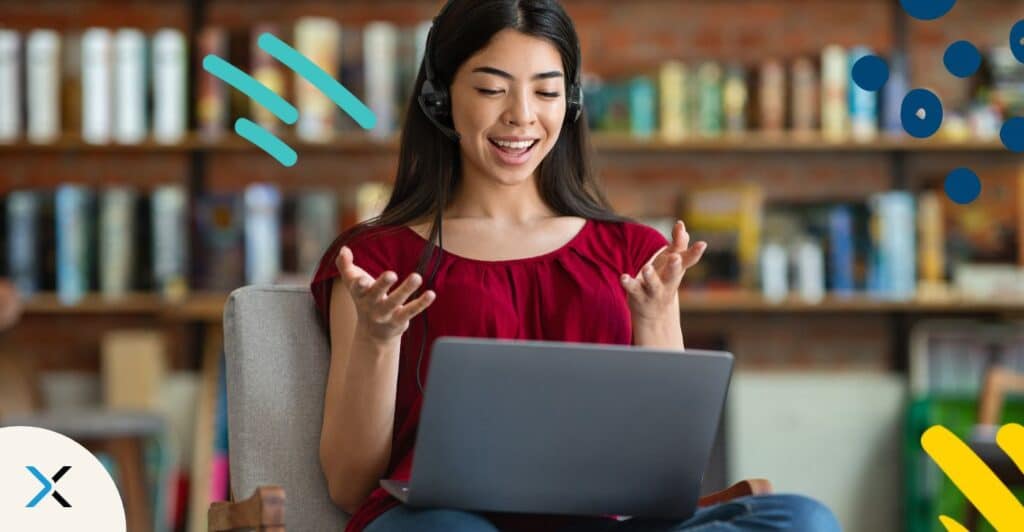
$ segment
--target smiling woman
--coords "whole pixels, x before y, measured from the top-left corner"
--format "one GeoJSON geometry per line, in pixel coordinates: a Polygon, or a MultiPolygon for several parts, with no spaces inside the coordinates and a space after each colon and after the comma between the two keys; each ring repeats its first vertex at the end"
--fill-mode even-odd
{"type": "Polygon", "coordinates": [[[839,527],[830,511],[812,499],[796,495],[765,495],[737,498],[736,490],[712,499],[685,522],[612,519],[608,516],[564,516],[408,508],[377,485],[381,478],[408,482],[433,339],[450,336],[619,344],[683,350],[677,291],[687,268],[698,262],[707,244],[691,241],[681,220],[673,227],[671,243],[656,230],[614,213],[592,174],[580,81],[580,45],[572,21],[556,0],[449,0],[433,23],[401,136],[399,162],[391,197],[380,215],[344,231],[327,250],[310,286],[319,312],[330,333],[331,355],[319,455],[332,499],[352,515],[346,532],[587,530],[646,531],[781,529],[831,532],[839,527]]]}

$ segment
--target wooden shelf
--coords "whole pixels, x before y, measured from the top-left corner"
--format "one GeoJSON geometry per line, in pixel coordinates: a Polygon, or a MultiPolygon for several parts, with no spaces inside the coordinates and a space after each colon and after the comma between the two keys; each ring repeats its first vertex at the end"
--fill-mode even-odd
{"type": "MultiPolygon", "coordinates": [[[[955,152],[970,151],[1011,153],[997,140],[982,140],[953,141],[939,138],[925,139],[884,135],[868,142],[845,141],[839,142],[827,140],[819,136],[802,137],[787,133],[774,136],[756,132],[740,135],[725,135],[715,138],[698,138],[679,141],[667,141],[655,136],[647,140],[623,134],[591,133],[592,144],[597,152],[622,153],[745,152],[955,152]]],[[[207,140],[196,134],[190,134],[182,142],[174,144],[161,144],[151,140],[132,145],[110,144],[99,145],[84,143],[78,135],[68,135],[48,144],[21,142],[0,145],[0,153],[25,153],[80,152],[116,153],[259,152],[258,148],[227,130],[220,140],[207,140]]],[[[281,134],[280,138],[299,152],[396,153],[398,148],[398,136],[377,139],[361,133],[345,133],[328,142],[314,143],[300,140],[292,134],[281,134]]]]}
{"type": "MultiPolygon", "coordinates": [[[[757,313],[774,314],[809,313],[1024,313],[1024,299],[983,300],[949,296],[941,298],[916,299],[905,301],[891,301],[863,295],[841,296],[831,295],[817,303],[805,302],[796,297],[777,302],[767,301],[757,293],[741,292],[719,292],[703,293],[683,290],[680,295],[680,308],[682,313],[757,313]]],[[[63,305],[52,292],[39,294],[25,303],[25,315],[147,315],[171,321],[187,321],[220,322],[228,293],[200,292],[191,295],[181,302],[167,302],[157,294],[136,293],[114,300],[108,300],[96,294],[87,295],[83,300],[73,305],[63,305]]]]}

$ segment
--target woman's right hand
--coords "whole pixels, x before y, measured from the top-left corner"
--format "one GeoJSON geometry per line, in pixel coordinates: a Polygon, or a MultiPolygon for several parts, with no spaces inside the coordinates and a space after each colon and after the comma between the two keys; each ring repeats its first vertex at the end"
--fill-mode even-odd
{"type": "Polygon", "coordinates": [[[336,260],[336,265],[344,284],[351,294],[357,309],[358,319],[357,330],[373,340],[385,343],[397,340],[408,327],[411,319],[429,306],[435,298],[435,293],[431,290],[427,290],[417,298],[407,303],[404,302],[420,285],[422,280],[420,275],[414,272],[407,277],[405,281],[389,294],[388,291],[397,280],[397,274],[389,270],[382,273],[376,280],[360,267],[354,264],[352,252],[347,246],[342,246],[336,260]]]}

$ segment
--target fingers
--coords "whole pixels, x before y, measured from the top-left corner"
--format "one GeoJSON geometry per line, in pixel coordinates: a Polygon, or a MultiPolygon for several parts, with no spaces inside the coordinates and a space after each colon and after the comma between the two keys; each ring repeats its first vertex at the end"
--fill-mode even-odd
{"type": "Polygon", "coordinates": [[[345,283],[351,290],[354,289],[356,294],[361,294],[357,281],[364,279],[372,283],[373,279],[365,270],[354,264],[352,252],[347,246],[342,246],[335,262],[340,275],[345,283]]]}
{"type": "Polygon", "coordinates": [[[690,235],[686,230],[684,222],[678,219],[673,228],[673,242],[671,247],[671,251],[676,252],[683,252],[689,247],[690,235]]]}
{"type": "Polygon", "coordinates": [[[681,254],[683,269],[688,269],[697,263],[703,255],[707,248],[707,242],[700,241],[681,254]]]}
{"type": "MultiPolygon", "coordinates": [[[[641,275],[644,281],[643,288],[648,296],[654,297],[660,294],[664,288],[664,285],[659,275],[655,270],[652,264],[642,268],[641,275]]],[[[678,256],[673,253],[669,260],[671,261],[673,257],[678,256]]]]}
{"type": "Polygon", "coordinates": [[[620,277],[620,283],[629,295],[631,295],[638,299],[642,299],[647,296],[642,286],[642,282],[638,279],[625,274],[620,277]]]}
{"type": "Polygon", "coordinates": [[[394,313],[393,318],[401,322],[409,321],[429,306],[434,300],[436,296],[434,290],[426,290],[421,296],[406,304],[398,308],[394,313]]]}
{"type": "Polygon", "coordinates": [[[397,280],[397,274],[389,270],[384,272],[365,290],[362,296],[368,298],[372,301],[378,301],[384,299],[388,291],[397,280]]]}
{"type": "Polygon", "coordinates": [[[385,307],[389,313],[390,312],[403,304],[408,297],[419,287],[422,279],[419,274],[414,272],[407,277],[405,281],[386,296],[385,307]]]}

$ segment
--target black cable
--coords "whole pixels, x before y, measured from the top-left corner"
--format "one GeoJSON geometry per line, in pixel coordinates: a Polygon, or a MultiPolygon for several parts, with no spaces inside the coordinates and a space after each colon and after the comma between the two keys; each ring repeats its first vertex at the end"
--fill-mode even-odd
{"type": "MultiPolygon", "coordinates": [[[[429,307],[423,310],[423,333],[421,336],[421,345],[416,367],[416,376],[418,388],[421,394],[423,394],[423,387],[421,379],[421,365],[426,344],[429,328],[428,315],[429,307]]],[[[438,231],[438,248],[441,252],[438,256],[437,262],[426,284],[425,291],[434,288],[434,280],[438,271],[443,255],[443,234],[442,219],[439,215],[437,219],[438,231]]],[[[435,300],[436,302],[437,293],[435,288],[435,300]]],[[[430,255],[433,256],[433,250],[430,255]]]]}

